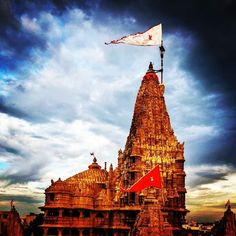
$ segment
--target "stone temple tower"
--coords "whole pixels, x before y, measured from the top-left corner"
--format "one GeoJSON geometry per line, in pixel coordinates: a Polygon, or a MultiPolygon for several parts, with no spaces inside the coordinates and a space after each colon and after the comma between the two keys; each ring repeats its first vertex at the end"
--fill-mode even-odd
{"type": "MultiPolygon", "coordinates": [[[[117,186],[121,186],[128,188],[155,166],[159,163],[162,180],[162,189],[155,191],[155,198],[158,199],[164,221],[169,223],[173,231],[178,231],[185,220],[185,216],[188,211],[185,206],[185,197],[186,191],[185,186],[184,157],[184,144],[178,141],[171,126],[170,120],[165,103],[164,94],[165,88],[164,84],[160,84],[158,77],[153,69],[152,63],[150,63],[149,68],[145,76],[143,77],[141,86],[138,93],[134,109],[134,112],[131,126],[124,151],[119,151],[118,166],[117,186]]],[[[137,206],[145,199],[148,194],[148,188],[138,193],[129,192],[123,193],[118,197],[122,206],[137,206]]]]}
{"type": "Polygon", "coordinates": [[[64,180],[51,181],[51,185],[45,190],[45,204],[39,208],[44,212],[44,221],[42,227],[45,235],[56,235],[61,236],[65,235],[82,236],[126,236],[130,235],[135,236],[139,235],[146,236],[173,236],[181,235],[181,226],[185,220],[185,216],[188,211],[185,207],[185,196],[186,192],[185,185],[184,158],[184,145],[178,142],[174,134],[167,111],[164,98],[164,85],[160,83],[151,63],[150,62],[149,68],[142,81],[135,104],[133,118],[130,130],[124,150],[120,150],[118,154],[118,165],[114,170],[112,164],[108,171],[105,165],[104,169],[97,163],[97,159],[94,157],[93,162],[86,170],[76,174],[64,180]],[[122,192],[121,187],[128,188],[143,176],[156,165],[159,165],[162,182],[162,189],[147,188],[139,192],[122,192]]]}

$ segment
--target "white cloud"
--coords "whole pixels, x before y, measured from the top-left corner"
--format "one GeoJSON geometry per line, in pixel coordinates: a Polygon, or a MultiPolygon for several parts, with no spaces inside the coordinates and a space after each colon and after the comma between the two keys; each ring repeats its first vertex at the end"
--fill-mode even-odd
{"type": "Polygon", "coordinates": [[[36,18],[31,19],[31,18],[26,15],[22,15],[24,16],[21,16],[21,23],[23,27],[24,28],[29,31],[36,33],[40,31],[41,29],[40,25],[38,23],[36,18]]]}
{"type": "Polygon", "coordinates": [[[19,151],[19,154],[10,154],[3,158],[11,164],[11,166],[7,171],[7,175],[26,176],[30,173],[38,175],[38,181],[44,181],[45,176],[48,178],[59,177],[67,178],[72,172],[75,173],[87,167],[88,164],[92,161],[88,154],[93,151],[98,155],[98,160],[101,162],[110,159],[111,153],[114,161],[119,146],[124,134],[120,128],[113,125],[92,123],[79,120],[75,120],[69,123],[57,120],[53,120],[47,123],[37,124],[30,123],[23,120],[7,116],[8,115],[0,115],[0,123],[3,124],[1,131],[1,135],[0,142],[7,145],[11,148],[19,151]],[[100,132],[93,132],[93,128],[98,130],[97,125],[99,126],[100,132]],[[38,165],[41,169],[34,169],[38,165]],[[48,173],[53,173],[50,177],[48,173]],[[108,149],[110,153],[106,153],[108,149]],[[78,163],[75,165],[71,163],[78,163]]]}
{"type": "Polygon", "coordinates": [[[188,141],[192,141],[196,140],[205,139],[205,140],[209,137],[213,137],[217,135],[218,133],[217,128],[213,126],[194,125],[193,125],[189,127],[185,127],[183,130],[184,136],[184,140],[188,141]]]}

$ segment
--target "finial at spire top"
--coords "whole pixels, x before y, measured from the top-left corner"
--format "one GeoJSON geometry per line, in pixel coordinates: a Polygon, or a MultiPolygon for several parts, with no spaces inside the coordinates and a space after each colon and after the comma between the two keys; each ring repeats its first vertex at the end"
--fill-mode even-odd
{"type": "Polygon", "coordinates": [[[150,62],[149,67],[147,73],[155,73],[155,70],[153,68],[153,64],[154,63],[150,62]]]}
{"type": "Polygon", "coordinates": [[[230,200],[228,200],[225,205],[225,209],[227,207],[229,210],[231,208],[231,204],[230,200]]]}
{"type": "Polygon", "coordinates": [[[158,77],[155,70],[153,68],[153,64],[154,63],[150,62],[149,67],[147,71],[145,77],[144,75],[143,79],[156,79],[158,82],[158,77]]]}
{"type": "Polygon", "coordinates": [[[153,65],[151,61],[149,65],[149,70],[153,70],[153,65]]]}
{"type": "Polygon", "coordinates": [[[89,154],[92,156],[93,156],[93,163],[87,167],[89,167],[89,169],[101,169],[101,167],[99,164],[98,166],[97,159],[95,156],[94,152],[93,152],[89,154]]]}

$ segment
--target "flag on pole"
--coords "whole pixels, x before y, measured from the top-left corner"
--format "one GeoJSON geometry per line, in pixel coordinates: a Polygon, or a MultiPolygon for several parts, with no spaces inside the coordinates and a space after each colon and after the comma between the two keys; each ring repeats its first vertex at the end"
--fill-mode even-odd
{"type": "Polygon", "coordinates": [[[121,191],[124,192],[138,192],[145,188],[150,187],[154,187],[161,188],[161,179],[159,165],[156,166],[144,176],[141,178],[129,188],[127,189],[125,189],[121,188],[121,191]]]}
{"type": "Polygon", "coordinates": [[[117,40],[113,40],[109,43],[104,43],[107,44],[117,44],[122,43],[139,46],[161,46],[162,38],[162,25],[160,24],[151,28],[144,32],[139,32],[134,34],[128,35],[130,36],[125,36],[117,40]]]}
{"type": "Polygon", "coordinates": [[[225,208],[230,206],[231,205],[230,200],[228,200],[225,205],[225,208]]]}

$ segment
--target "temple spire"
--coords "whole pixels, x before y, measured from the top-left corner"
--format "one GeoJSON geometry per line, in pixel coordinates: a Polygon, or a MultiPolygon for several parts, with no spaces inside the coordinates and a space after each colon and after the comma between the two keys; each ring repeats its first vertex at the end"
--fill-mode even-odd
{"type": "MultiPolygon", "coordinates": [[[[150,62],[147,72],[144,76],[136,99],[130,131],[120,163],[119,168],[122,173],[119,185],[128,190],[132,185],[157,165],[159,165],[161,174],[162,184],[162,189],[156,189],[155,196],[157,203],[163,211],[164,223],[168,217],[170,225],[178,225],[180,228],[188,211],[185,207],[185,195],[186,191],[185,186],[184,157],[184,145],[179,143],[173,131],[165,102],[164,94],[165,88],[164,84],[160,83],[156,72],[153,68],[152,62],[150,62]]],[[[120,197],[122,201],[126,204],[132,203],[139,204],[139,193],[131,193],[122,193],[120,197]]],[[[147,195],[147,190],[144,189],[144,200],[147,195]]]]}

